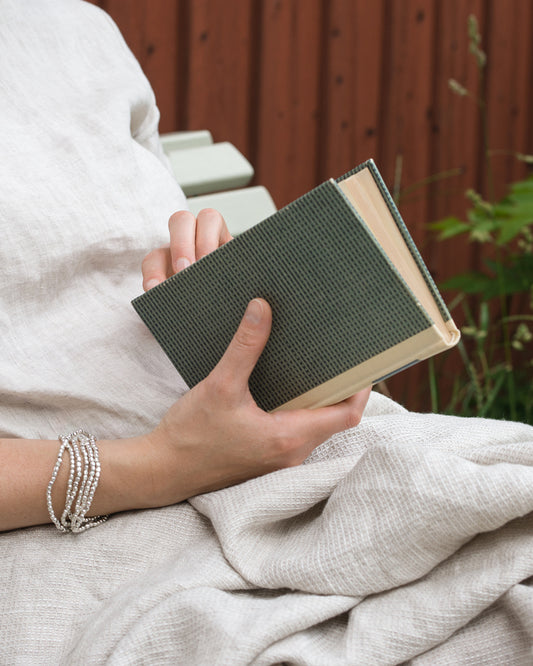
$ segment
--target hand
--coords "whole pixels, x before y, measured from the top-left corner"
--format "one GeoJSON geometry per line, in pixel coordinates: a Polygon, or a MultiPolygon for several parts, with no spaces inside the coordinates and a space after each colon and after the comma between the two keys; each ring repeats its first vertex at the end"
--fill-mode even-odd
{"type": "Polygon", "coordinates": [[[208,377],[193,388],[172,406],[156,429],[147,436],[151,469],[153,506],[160,506],[174,503],[195,495],[224,487],[282,468],[299,464],[321,443],[337,432],[356,426],[360,421],[370,393],[370,387],[337,404],[313,410],[297,410],[266,413],[257,406],[248,388],[248,379],[269,337],[271,325],[271,309],[263,299],[254,299],[249,305],[242,321],[224,356],[208,377]]]}
{"type": "MultiPolygon", "coordinates": [[[[248,378],[268,339],[271,323],[271,311],[266,301],[255,299],[250,305],[228,349],[212,373],[173,405],[156,428],[149,434],[121,440],[98,440],[102,473],[89,515],[102,515],[123,511],[169,505],[201,493],[222,488],[281,468],[299,464],[322,442],[336,432],[355,426],[359,423],[371,389],[366,389],[338,404],[314,410],[283,411],[270,414],[263,411],[256,405],[248,389],[248,378]]],[[[0,439],[0,459],[6,474],[0,476],[0,531],[51,522],[43,495],[58,454],[58,440],[28,440],[20,439],[0,439]]],[[[68,480],[68,466],[63,464],[54,485],[53,501],[57,514],[62,511],[68,480]]]]}
{"type": "Polygon", "coordinates": [[[169,220],[170,244],[152,251],[144,258],[142,265],[143,289],[147,291],[214,250],[223,244],[232,239],[222,215],[217,211],[209,208],[200,211],[197,218],[191,213],[187,211],[180,211],[173,214],[169,220]]]}
{"type": "MultiPolygon", "coordinates": [[[[360,421],[370,393],[368,388],[338,404],[313,410],[297,410],[266,413],[257,406],[248,388],[248,379],[268,339],[271,326],[271,312],[267,302],[255,298],[249,305],[237,332],[221,360],[208,377],[174,403],[157,427],[149,434],[121,440],[98,440],[102,473],[89,515],[102,515],[122,511],[170,505],[198,494],[222,488],[282,468],[299,464],[321,443],[337,432],[356,426],[360,421]]],[[[43,495],[58,454],[58,440],[29,440],[20,439],[0,439],[0,460],[6,473],[0,480],[0,531],[51,522],[43,495]]],[[[61,512],[67,488],[68,466],[63,464],[54,485],[53,501],[57,514],[61,512]]]]}

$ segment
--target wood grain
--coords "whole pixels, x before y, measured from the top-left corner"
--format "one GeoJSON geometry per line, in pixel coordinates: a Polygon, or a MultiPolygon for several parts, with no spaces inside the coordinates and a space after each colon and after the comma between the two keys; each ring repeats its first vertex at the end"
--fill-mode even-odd
{"type": "Polygon", "coordinates": [[[322,98],[323,117],[322,121],[320,179],[338,176],[371,157],[378,161],[378,145],[381,139],[380,133],[382,74],[384,54],[386,47],[384,35],[385,19],[384,2],[379,0],[369,3],[364,0],[332,0],[328,5],[324,47],[325,75],[322,98]]]}
{"type": "MultiPolygon", "coordinates": [[[[256,170],[255,182],[266,186],[280,207],[326,178],[337,176],[373,155],[391,191],[399,186],[399,208],[437,282],[480,263],[479,247],[460,237],[447,243],[437,242],[427,223],[451,214],[464,216],[466,209],[465,190],[471,187],[487,196],[502,196],[507,184],[525,175],[528,168],[513,157],[512,152],[533,153],[533,126],[531,122],[533,54],[533,3],[529,0],[286,0],[144,0],[128,3],[118,0],[92,0],[111,14],[154,87],[161,113],[161,131],[208,128],[218,141],[232,141],[252,162],[256,170]],[[481,78],[468,46],[467,17],[477,16],[488,61],[481,78]],[[484,157],[483,133],[476,99],[484,95],[487,102],[487,133],[489,146],[498,152],[491,158],[493,187],[484,157]],[[473,98],[452,94],[447,83],[451,77],[467,88],[473,98]]],[[[427,367],[425,363],[389,381],[394,396],[413,409],[428,408],[427,367]]],[[[458,365],[451,354],[444,367],[452,375],[458,365]]]]}
{"type": "Polygon", "coordinates": [[[320,0],[305,0],[305,11],[301,11],[302,3],[297,1],[268,0],[260,4],[260,44],[258,77],[256,166],[258,180],[272,191],[276,205],[281,206],[307,191],[317,183],[319,110],[319,93],[321,65],[321,27],[322,9],[320,0]]]}

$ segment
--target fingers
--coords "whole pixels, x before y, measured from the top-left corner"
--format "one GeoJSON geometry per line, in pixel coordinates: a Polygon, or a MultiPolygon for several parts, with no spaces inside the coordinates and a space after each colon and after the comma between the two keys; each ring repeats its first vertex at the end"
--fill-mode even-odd
{"type": "Polygon", "coordinates": [[[357,426],[360,422],[371,391],[371,386],[345,400],[339,403],[330,406],[312,410],[309,414],[309,426],[314,432],[319,433],[324,440],[329,438],[334,434],[357,426]]]}
{"type": "Polygon", "coordinates": [[[199,212],[197,219],[190,211],[178,211],[171,216],[168,223],[170,235],[170,242],[168,246],[154,250],[147,255],[143,261],[142,267],[143,279],[143,289],[147,291],[175,273],[180,271],[225,243],[232,239],[222,215],[214,209],[205,209],[199,212]]]}
{"type": "Polygon", "coordinates": [[[296,462],[301,462],[321,443],[325,441],[335,434],[357,426],[360,422],[371,392],[371,387],[367,387],[346,400],[330,406],[309,410],[300,410],[275,412],[273,416],[285,427],[286,431],[298,432],[299,437],[295,440],[301,444],[299,450],[294,452],[296,462]]]}
{"type": "Polygon", "coordinates": [[[208,254],[232,238],[221,214],[213,209],[203,209],[195,219],[193,214],[187,211],[180,211],[172,215],[169,221],[170,243],[170,250],[173,272],[178,272],[202,257],[208,254]]]}
{"type": "Polygon", "coordinates": [[[211,374],[211,378],[218,387],[223,387],[241,397],[249,394],[248,379],[267,342],[271,328],[271,309],[267,302],[262,299],[256,298],[249,303],[242,320],[232,340],[225,353],[211,374]]]}
{"type": "Polygon", "coordinates": [[[172,274],[170,264],[170,257],[168,248],[161,247],[152,251],[144,258],[142,263],[143,289],[147,291],[165,280],[168,276],[172,274]]]}
{"type": "Polygon", "coordinates": [[[197,260],[208,254],[232,238],[228,230],[225,222],[221,214],[217,211],[213,209],[204,209],[198,214],[196,228],[196,258],[197,260]]]}
{"type": "Polygon", "coordinates": [[[173,273],[179,272],[191,264],[196,260],[196,219],[194,215],[188,211],[178,211],[171,216],[168,223],[170,235],[170,251],[172,270],[173,273]]]}

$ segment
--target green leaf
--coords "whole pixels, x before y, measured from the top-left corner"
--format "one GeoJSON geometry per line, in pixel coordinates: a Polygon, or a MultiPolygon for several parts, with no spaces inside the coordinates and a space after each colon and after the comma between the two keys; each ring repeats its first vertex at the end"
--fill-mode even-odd
{"type": "Polygon", "coordinates": [[[518,235],[527,227],[533,223],[533,177],[523,181],[521,181],[510,186],[510,195],[503,199],[495,208],[496,215],[499,219],[499,225],[500,231],[497,241],[500,245],[507,243],[513,239],[518,235]]]}
{"type": "Polygon", "coordinates": [[[439,239],[443,240],[470,231],[470,225],[455,217],[451,216],[433,223],[429,225],[431,229],[440,232],[439,239]]]}
{"type": "Polygon", "coordinates": [[[510,190],[512,194],[527,192],[531,193],[533,196],[533,177],[530,177],[524,180],[519,181],[510,185],[510,190]]]}
{"type": "Polygon", "coordinates": [[[493,213],[488,213],[485,209],[478,207],[474,209],[470,209],[467,213],[467,217],[470,222],[474,225],[485,224],[493,222],[493,213]]]}
{"type": "Polygon", "coordinates": [[[481,294],[491,287],[494,282],[494,278],[478,272],[469,272],[454,276],[440,285],[443,290],[459,290],[468,294],[481,294]]]}
{"type": "MultiPolygon", "coordinates": [[[[505,278],[506,283],[509,282],[516,292],[529,292],[533,284],[533,255],[528,254],[514,256],[513,258],[512,265],[505,267],[504,280],[505,278]]],[[[505,293],[513,293],[512,291],[508,291],[505,293]]]]}
{"type": "Polygon", "coordinates": [[[510,295],[516,293],[529,292],[533,283],[533,255],[518,255],[513,257],[512,264],[507,265],[486,259],[485,263],[491,274],[476,272],[468,272],[457,275],[445,281],[440,287],[444,290],[457,290],[469,294],[477,294],[485,300],[489,300],[499,295],[510,295]],[[496,278],[499,273],[500,279],[496,278]]]}
{"type": "Polygon", "coordinates": [[[513,215],[507,219],[504,223],[500,225],[500,232],[497,238],[497,244],[502,245],[508,243],[522,232],[527,227],[533,223],[533,206],[531,212],[523,211],[516,209],[513,215]]]}

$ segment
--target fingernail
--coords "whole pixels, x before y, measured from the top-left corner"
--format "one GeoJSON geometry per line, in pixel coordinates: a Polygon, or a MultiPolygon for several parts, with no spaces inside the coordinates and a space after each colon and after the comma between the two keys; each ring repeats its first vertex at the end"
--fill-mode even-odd
{"type": "Polygon", "coordinates": [[[156,286],[160,283],[158,279],[152,278],[146,284],[146,290],[149,290],[156,286]]]}
{"type": "Polygon", "coordinates": [[[261,303],[258,299],[253,299],[249,304],[245,312],[245,317],[247,322],[252,325],[257,325],[261,321],[263,313],[263,307],[261,303]]]}
{"type": "Polygon", "coordinates": [[[187,258],[183,257],[179,257],[175,263],[175,271],[178,272],[186,268],[190,265],[190,261],[187,258]]]}

